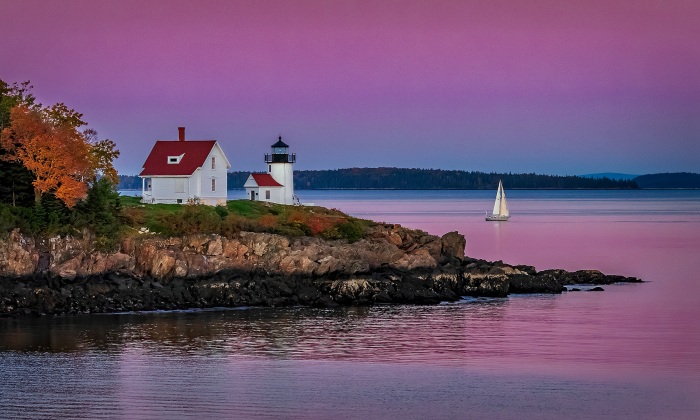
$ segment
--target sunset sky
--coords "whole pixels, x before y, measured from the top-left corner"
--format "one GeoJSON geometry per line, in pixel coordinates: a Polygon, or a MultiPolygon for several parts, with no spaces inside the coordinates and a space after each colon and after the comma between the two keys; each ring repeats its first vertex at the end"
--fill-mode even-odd
{"type": "Polygon", "coordinates": [[[436,1],[384,0],[192,1],[0,0],[0,78],[8,82],[31,80],[40,103],[63,102],[79,111],[100,136],[114,140],[122,154],[116,165],[121,174],[137,174],[156,139],[177,139],[177,126],[186,126],[188,139],[219,139],[235,170],[264,170],[263,155],[280,134],[297,154],[297,170],[388,166],[554,174],[700,172],[700,0],[628,0],[574,1],[554,0],[436,1]]]}

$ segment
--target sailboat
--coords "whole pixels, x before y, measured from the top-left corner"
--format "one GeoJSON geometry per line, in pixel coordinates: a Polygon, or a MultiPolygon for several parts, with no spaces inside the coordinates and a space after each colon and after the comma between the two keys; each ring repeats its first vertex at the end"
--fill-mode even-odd
{"type": "Polygon", "coordinates": [[[499,180],[499,183],[495,201],[492,214],[490,215],[487,214],[485,220],[488,221],[507,221],[510,217],[507,205],[506,199],[501,180],[499,180]]]}

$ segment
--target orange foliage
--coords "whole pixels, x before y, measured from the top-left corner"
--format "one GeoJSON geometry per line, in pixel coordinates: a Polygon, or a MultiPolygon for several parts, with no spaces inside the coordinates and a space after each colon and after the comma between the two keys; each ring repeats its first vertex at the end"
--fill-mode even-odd
{"type": "Polygon", "coordinates": [[[264,215],[260,217],[259,221],[260,225],[261,225],[266,228],[271,228],[277,225],[277,217],[273,215],[264,215]]]}
{"type": "Polygon", "coordinates": [[[308,216],[306,213],[296,210],[292,211],[291,211],[287,218],[288,223],[292,224],[295,223],[306,225],[308,220],[308,216]]]}
{"type": "Polygon", "coordinates": [[[311,215],[308,221],[308,225],[313,235],[317,235],[321,233],[331,229],[336,225],[337,220],[338,219],[320,215],[311,215]]]}
{"type": "Polygon", "coordinates": [[[86,181],[95,172],[90,163],[90,148],[77,128],[81,124],[80,115],[71,110],[66,114],[65,105],[61,109],[60,104],[43,110],[30,109],[24,106],[13,107],[10,114],[11,126],[4,129],[0,135],[0,143],[7,153],[5,159],[19,161],[34,174],[35,199],[39,202],[43,193],[52,192],[69,207],[74,206],[78,200],[86,195],[87,188],[86,181]]]}

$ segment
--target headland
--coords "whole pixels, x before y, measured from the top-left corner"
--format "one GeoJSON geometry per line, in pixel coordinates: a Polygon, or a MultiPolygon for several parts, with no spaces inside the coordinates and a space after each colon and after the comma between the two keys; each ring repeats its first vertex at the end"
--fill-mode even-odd
{"type": "MultiPolygon", "coordinates": [[[[241,231],[230,235],[212,234],[191,234],[178,236],[144,235],[126,235],[112,251],[100,251],[98,242],[87,231],[79,236],[32,237],[15,230],[0,241],[0,316],[54,315],[199,308],[260,306],[296,306],[332,307],[343,305],[401,304],[435,304],[445,301],[456,301],[465,296],[482,297],[504,297],[516,293],[561,293],[573,284],[602,285],[620,282],[642,282],[637,278],[603,274],[595,270],[569,272],[562,270],[537,271],[534,267],[479,260],[465,256],[466,238],[457,232],[450,232],[441,237],[391,224],[376,223],[368,227],[362,239],[355,241],[304,236],[290,237],[278,234],[241,231]]],[[[592,286],[577,289],[601,290],[592,286]]]]}

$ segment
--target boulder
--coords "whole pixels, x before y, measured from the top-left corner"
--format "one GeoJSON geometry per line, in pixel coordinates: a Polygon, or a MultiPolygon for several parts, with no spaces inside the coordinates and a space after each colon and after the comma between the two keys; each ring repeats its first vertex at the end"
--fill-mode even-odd
{"type": "Polygon", "coordinates": [[[449,262],[453,263],[457,261],[461,262],[464,259],[465,255],[466,240],[464,236],[455,231],[447,233],[441,237],[441,262],[449,262]]]}

